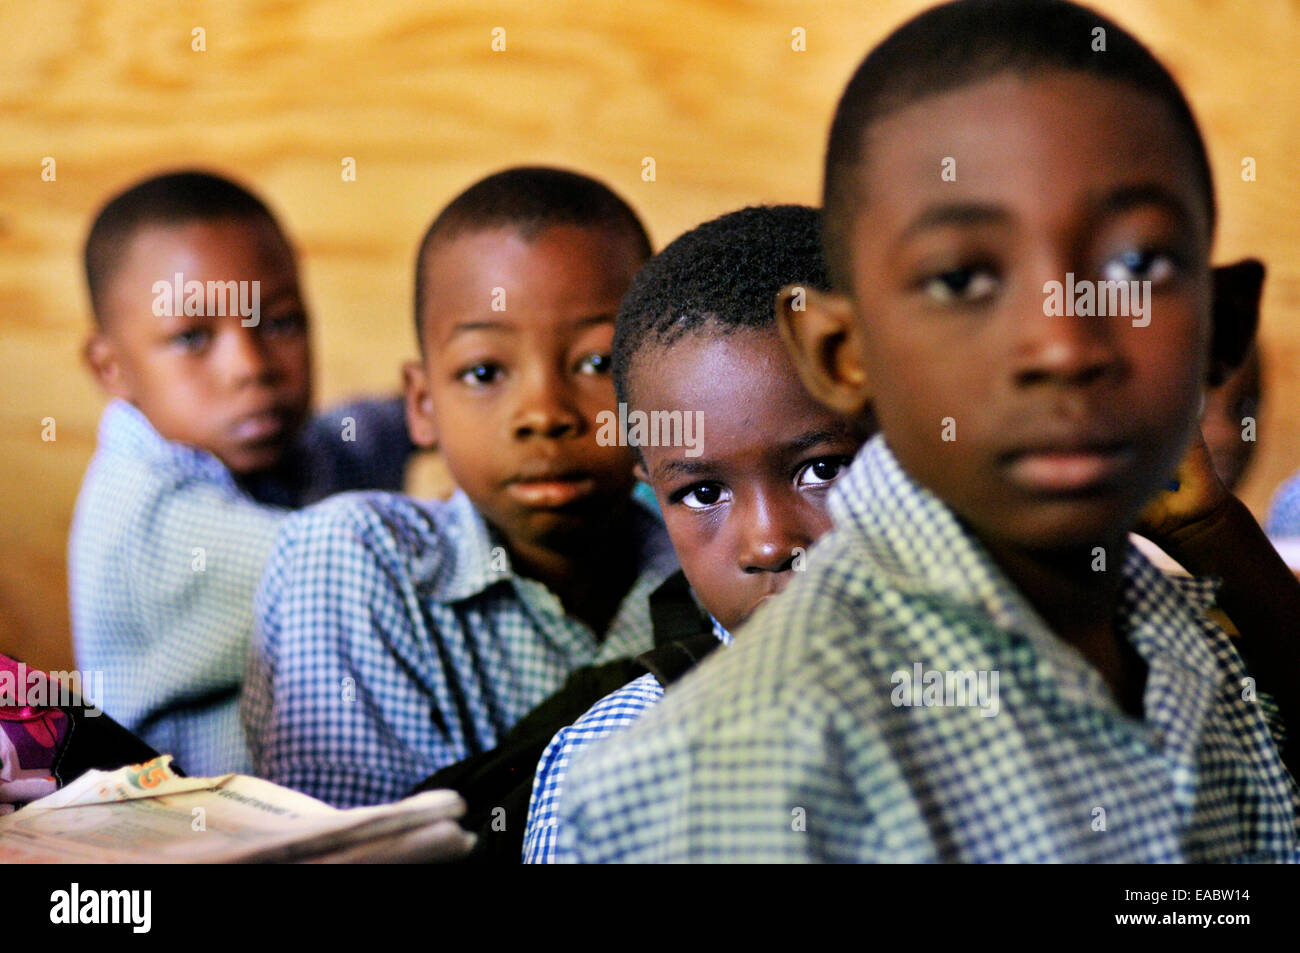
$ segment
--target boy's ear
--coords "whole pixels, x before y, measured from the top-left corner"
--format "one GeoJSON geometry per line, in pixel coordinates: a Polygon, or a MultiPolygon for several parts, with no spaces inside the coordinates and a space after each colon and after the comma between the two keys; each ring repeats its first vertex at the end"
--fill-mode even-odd
{"type": "Polygon", "coordinates": [[[111,338],[100,329],[96,329],[85,342],[82,348],[82,358],[103,391],[112,396],[130,402],[133,398],[133,393],[124,373],[117,349],[111,338]]]}
{"type": "Polygon", "coordinates": [[[1213,329],[1211,360],[1208,375],[1208,383],[1212,387],[1222,384],[1244,361],[1256,336],[1259,320],[1259,311],[1266,268],[1258,259],[1248,258],[1236,263],[1213,268],[1212,279],[1213,302],[1212,307],[1213,329]]]}
{"type": "Polygon", "coordinates": [[[860,331],[855,320],[850,299],[844,294],[823,292],[801,285],[790,285],[779,291],[776,302],[776,320],[782,338],[804,386],[815,399],[832,410],[852,418],[858,417],[865,409],[870,399],[869,381],[860,356],[860,331]]]}
{"type": "Polygon", "coordinates": [[[417,446],[427,449],[435,449],[438,441],[437,429],[433,411],[432,395],[427,372],[422,361],[415,360],[404,363],[402,368],[408,429],[413,443],[417,446]]]}

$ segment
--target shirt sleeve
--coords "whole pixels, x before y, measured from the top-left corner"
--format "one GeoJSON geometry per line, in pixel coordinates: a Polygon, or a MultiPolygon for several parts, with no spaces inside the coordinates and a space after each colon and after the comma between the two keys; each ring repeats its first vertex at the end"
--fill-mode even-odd
{"type": "Polygon", "coordinates": [[[547,746],[539,762],[530,799],[524,842],[524,863],[558,863],[566,861],[557,851],[556,832],[558,828],[557,810],[567,772],[575,757],[598,741],[623,731],[653,707],[663,695],[663,690],[654,675],[646,674],[602,699],[571,725],[560,730],[547,746]]]}
{"type": "Polygon", "coordinates": [[[251,502],[210,484],[192,483],[161,492],[143,509],[122,542],[121,572],[140,626],[129,642],[108,647],[112,697],[105,701],[120,720],[148,738],[165,736],[168,720],[184,721],[184,750],[174,750],[182,767],[192,774],[245,769],[247,757],[235,709],[253,627],[252,601],[266,556],[286,511],[251,502]]]}
{"type": "Polygon", "coordinates": [[[538,765],[530,798],[524,839],[523,862],[529,864],[545,864],[555,862],[555,842],[556,820],[555,811],[567,766],[571,744],[572,725],[559,731],[545,749],[538,765]]]}
{"type": "Polygon", "coordinates": [[[1293,476],[1278,490],[1270,506],[1265,525],[1267,534],[1274,539],[1300,537],[1300,476],[1293,476]]]}
{"type": "Polygon", "coordinates": [[[429,722],[429,711],[414,675],[392,647],[414,641],[414,591],[409,576],[393,565],[369,521],[366,503],[341,497],[291,517],[275,543],[256,601],[257,626],[240,710],[257,775],[343,808],[397,800],[442,765],[404,740],[412,736],[408,726],[395,723],[393,705],[405,705],[410,716],[429,722]]]}

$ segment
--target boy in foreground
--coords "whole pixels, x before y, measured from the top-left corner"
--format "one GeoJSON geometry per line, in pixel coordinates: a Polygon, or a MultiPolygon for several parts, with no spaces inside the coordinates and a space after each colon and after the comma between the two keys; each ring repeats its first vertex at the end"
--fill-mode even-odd
{"type": "Polygon", "coordinates": [[[1286,770],[1234,646],[1206,616],[1213,585],[1164,577],[1127,543],[1127,533],[1173,475],[1193,434],[1211,363],[1209,252],[1216,213],[1206,150],[1182,93],[1150,53],[1114,23],[1070,3],[968,0],[932,9],[895,31],[859,67],[837,109],[826,160],[825,237],[835,294],[813,297],[805,314],[786,313],[782,328],[808,390],[834,410],[861,414],[869,400],[883,432],[861,451],[832,496],[833,527],[787,592],[757,612],[732,649],[709,660],[626,734],[577,761],[561,809],[561,844],[579,861],[1204,861],[1296,859],[1296,784],[1286,770]],[[1049,288],[1074,279],[1124,282],[1147,298],[1125,315],[1078,314],[1049,306],[1049,288]],[[1104,54],[1091,51],[1097,29],[1107,37],[1104,54]]]}

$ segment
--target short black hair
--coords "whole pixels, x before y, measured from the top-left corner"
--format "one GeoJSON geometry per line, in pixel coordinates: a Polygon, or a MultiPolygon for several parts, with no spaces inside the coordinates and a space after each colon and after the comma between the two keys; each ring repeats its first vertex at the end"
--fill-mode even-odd
{"type": "Polygon", "coordinates": [[[278,224],[265,203],[245,187],[221,175],[201,170],[181,170],[152,176],[127,188],[108,201],[95,217],[85,243],[84,254],[85,273],[95,321],[103,326],[106,289],[121,266],[136,233],[147,226],[173,226],[195,221],[254,218],[264,219],[282,234],[278,224]]]}
{"type": "Polygon", "coordinates": [[[869,53],[846,86],[833,119],[826,155],[823,199],[828,263],[837,289],[851,289],[849,243],[868,131],[876,121],[921,99],[1008,72],[1025,76],[1048,71],[1080,72],[1129,85],[1160,100],[1169,110],[1194,161],[1213,232],[1216,212],[1211,169],[1205,145],[1189,105],[1174,78],[1142,43],[1107,17],[1066,0],[956,0],[923,12],[899,27],[869,53]],[[1105,52],[1093,51],[1094,30],[1104,30],[1105,52]]]}
{"type": "Polygon", "coordinates": [[[418,250],[415,269],[415,322],[417,338],[423,348],[421,320],[428,295],[424,272],[425,260],[434,246],[467,233],[511,226],[528,242],[551,226],[605,227],[626,234],[643,258],[651,256],[652,248],[647,231],[634,210],[606,184],[586,175],[554,167],[512,167],[489,175],[464,190],[441,211],[425,233],[418,250]]]}
{"type": "Polygon", "coordinates": [[[612,357],[614,382],[619,401],[628,401],[628,384],[637,356],[652,346],[666,347],[687,334],[726,334],[745,329],[776,328],[776,294],[786,285],[801,284],[824,292],[831,286],[821,246],[821,224],[818,210],[802,205],[755,206],[729,213],[698,226],[675,239],[641,269],[623,300],[616,320],[612,357]]]}

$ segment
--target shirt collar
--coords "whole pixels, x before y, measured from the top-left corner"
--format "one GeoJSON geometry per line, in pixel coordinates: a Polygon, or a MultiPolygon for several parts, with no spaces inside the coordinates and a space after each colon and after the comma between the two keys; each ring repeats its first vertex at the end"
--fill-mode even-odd
{"type": "MultiPolygon", "coordinates": [[[[984,611],[999,629],[1021,633],[1044,650],[1044,657],[1062,662],[1076,653],[1052,633],[1037,612],[1003,574],[989,554],[961,524],[948,506],[906,474],[880,433],[865,446],[831,494],[830,503],[835,528],[853,528],[856,545],[863,547],[867,570],[891,587],[920,596],[945,598],[984,611]]],[[[1200,628],[1215,598],[1217,580],[1167,577],[1130,543],[1122,559],[1123,588],[1120,612],[1132,644],[1149,660],[1157,654],[1172,655],[1209,678],[1217,672],[1217,664],[1200,628]]]]}
{"type": "Polygon", "coordinates": [[[134,460],[165,464],[178,469],[182,472],[225,484],[237,489],[233,476],[217,457],[204,450],[164,438],[137,407],[123,400],[115,399],[108,404],[101,419],[98,431],[98,447],[107,454],[125,454],[134,460]]]}
{"type": "MultiPolygon", "coordinates": [[[[426,593],[438,602],[455,603],[480,595],[492,586],[505,581],[516,582],[523,578],[514,572],[503,537],[488,523],[462,490],[457,490],[447,504],[451,511],[449,526],[450,539],[435,552],[429,552],[430,563],[416,569],[426,593]]],[[[677,569],[676,558],[660,518],[634,497],[631,501],[631,523],[637,552],[639,575],[651,575],[660,580],[665,579],[677,569]]]]}
{"type": "Polygon", "coordinates": [[[733,637],[722,625],[717,619],[710,616],[714,636],[725,646],[731,646],[733,643],[733,637]]]}

